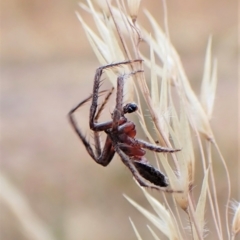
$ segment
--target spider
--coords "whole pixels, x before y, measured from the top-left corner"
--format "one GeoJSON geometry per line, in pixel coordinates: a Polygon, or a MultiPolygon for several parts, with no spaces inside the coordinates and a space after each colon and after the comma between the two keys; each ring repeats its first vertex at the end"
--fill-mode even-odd
{"type": "Polygon", "coordinates": [[[171,153],[181,150],[179,149],[175,149],[167,148],[152,144],[143,140],[135,138],[136,134],[135,124],[127,119],[125,115],[137,111],[138,107],[135,103],[128,103],[123,106],[123,94],[124,82],[127,77],[133,74],[136,74],[143,71],[141,70],[135,71],[128,74],[118,76],[117,80],[116,101],[116,105],[111,115],[112,120],[99,123],[98,120],[108,100],[113,92],[114,88],[110,89],[106,95],[105,99],[101,105],[98,105],[98,96],[108,91],[99,91],[101,80],[101,76],[104,70],[122,65],[132,64],[136,62],[143,62],[139,59],[133,60],[115,63],[99,67],[96,71],[94,79],[93,92],[90,96],[82,101],[75,107],[68,114],[71,125],[81,140],[88,153],[95,162],[103,166],[107,166],[111,161],[116,153],[120,156],[121,160],[130,171],[135,179],[141,186],[164,191],[167,192],[180,192],[166,188],[168,184],[166,176],[161,172],[150,164],[144,156],[146,152],[144,148],[156,152],[166,152],[171,153]],[[93,132],[95,148],[93,151],[93,149],[88,141],[87,141],[85,136],[79,128],[74,117],[74,112],[90,99],[91,102],[89,121],[89,127],[93,132]],[[99,133],[103,131],[107,134],[103,149],[101,146],[100,137],[99,133]]]}

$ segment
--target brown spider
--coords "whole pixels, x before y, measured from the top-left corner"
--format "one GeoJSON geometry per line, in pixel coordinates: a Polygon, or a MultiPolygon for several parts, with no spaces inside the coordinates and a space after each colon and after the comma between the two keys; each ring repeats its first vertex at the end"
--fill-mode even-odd
{"type": "Polygon", "coordinates": [[[90,96],[81,102],[74,108],[68,114],[70,122],[72,126],[84,145],[88,153],[93,159],[97,163],[103,166],[107,166],[114,156],[115,152],[119,155],[122,161],[129,169],[138,183],[142,186],[165,191],[168,192],[180,192],[165,188],[169,185],[168,184],[165,175],[151,165],[144,156],[146,152],[144,149],[146,149],[157,152],[175,152],[181,149],[172,149],[154,145],[146,141],[135,138],[136,134],[135,124],[126,118],[124,114],[135,112],[138,108],[135,103],[129,103],[123,106],[123,95],[124,79],[130,75],[143,71],[141,70],[133,72],[127,75],[120,75],[117,79],[116,105],[112,115],[111,113],[112,120],[106,122],[98,123],[100,115],[112,93],[114,88],[111,89],[106,96],[104,102],[98,106],[98,99],[99,95],[106,91],[99,91],[101,81],[100,80],[103,70],[125,64],[131,64],[135,62],[140,62],[143,60],[137,59],[138,60],[126,61],[107,65],[97,68],[94,79],[93,92],[90,96]],[[95,153],[84,135],[78,127],[74,117],[74,112],[85,103],[90,100],[92,99],[90,110],[89,125],[94,134],[95,153]],[[107,135],[103,149],[101,146],[99,132],[104,131],[107,135]]]}

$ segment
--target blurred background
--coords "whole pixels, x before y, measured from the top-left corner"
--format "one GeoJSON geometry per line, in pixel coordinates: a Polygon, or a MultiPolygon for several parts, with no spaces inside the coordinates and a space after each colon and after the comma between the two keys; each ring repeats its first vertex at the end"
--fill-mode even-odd
{"type": "MultiPolygon", "coordinates": [[[[51,0],[47,1],[33,0],[2,0],[0,21],[1,27],[1,123],[1,171],[15,191],[8,195],[12,201],[17,196],[23,197],[15,200],[19,206],[14,211],[10,202],[1,201],[0,228],[2,240],[23,240],[32,234],[24,232],[21,219],[30,219],[34,226],[35,220],[56,239],[65,240],[88,239],[136,239],[128,218],[132,218],[144,239],[152,239],[146,227],[147,220],[124,199],[122,193],[126,194],[147,208],[147,203],[141,191],[132,180],[132,176],[117,157],[106,169],[91,160],[67,121],[67,112],[80,101],[91,93],[94,72],[99,65],[74,12],[78,10],[89,25],[93,26],[91,16],[78,7],[79,0],[51,0]],[[21,210],[26,208],[25,214],[21,210]],[[27,215],[28,210],[32,215],[27,215]]],[[[238,146],[238,130],[237,122],[238,110],[237,55],[237,0],[221,1],[216,0],[208,1],[177,1],[167,0],[170,35],[173,43],[179,53],[193,88],[198,95],[203,72],[205,52],[209,35],[213,35],[213,56],[218,59],[218,82],[215,106],[211,123],[218,143],[228,165],[232,182],[232,199],[239,199],[237,178],[239,174],[237,154],[238,146]]],[[[163,13],[161,1],[150,1],[142,0],[142,8],[147,8],[163,27],[163,13]]],[[[87,118],[82,118],[80,123],[86,130],[88,127],[88,109],[84,108],[82,114],[87,118]]],[[[219,182],[218,199],[226,197],[224,190],[225,182],[219,182]]],[[[221,179],[224,172],[222,165],[216,173],[216,178],[221,179]]],[[[140,7],[139,22],[146,20],[140,7]]],[[[218,169],[218,161],[213,166],[218,169]]]]}

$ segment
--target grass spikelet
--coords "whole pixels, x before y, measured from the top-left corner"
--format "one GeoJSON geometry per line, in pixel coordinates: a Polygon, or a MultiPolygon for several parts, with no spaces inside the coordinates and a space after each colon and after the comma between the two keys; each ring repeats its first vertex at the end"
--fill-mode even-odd
{"type": "Polygon", "coordinates": [[[128,0],[128,4],[129,14],[134,24],[136,22],[138,14],[140,4],[141,0],[128,0]]]}
{"type": "MultiPolygon", "coordinates": [[[[102,10],[102,12],[106,14],[107,13],[109,12],[108,5],[106,1],[100,0],[94,0],[94,1],[98,7],[102,10]]],[[[108,0],[110,4],[112,2],[113,1],[109,0],[108,0]]]]}
{"type": "Polygon", "coordinates": [[[201,89],[201,103],[209,119],[211,118],[212,111],[213,109],[215,96],[217,81],[217,62],[215,59],[214,64],[212,69],[211,50],[212,38],[209,38],[206,54],[205,64],[203,77],[201,89]]]}
{"type": "Polygon", "coordinates": [[[162,204],[152,197],[145,192],[145,196],[146,196],[149,202],[155,210],[158,215],[158,216],[155,215],[151,213],[142,207],[134,201],[128,197],[124,195],[125,198],[136,208],[157,227],[160,231],[164,233],[164,235],[168,237],[168,239],[173,240],[182,239],[182,237],[178,234],[176,226],[174,226],[174,223],[170,214],[162,204]]]}
{"type": "MultiPolygon", "coordinates": [[[[207,170],[203,180],[201,192],[200,194],[196,208],[196,215],[198,219],[197,219],[199,224],[199,228],[201,236],[204,236],[204,216],[206,204],[206,200],[208,188],[208,173],[209,171],[207,170]]],[[[195,229],[194,230],[193,235],[195,240],[197,237],[197,235],[195,229]]]]}
{"type": "Polygon", "coordinates": [[[232,230],[231,228],[232,234],[232,240],[236,239],[236,236],[240,234],[240,203],[235,203],[234,205],[233,203],[234,216],[232,222],[232,230]]]}
{"type": "Polygon", "coordinates": [[[142,239],[136,227],[135,226],[135,225],[131,219],[130,217],[129,219],[131,224],[136,236],[138,240],[142,240],[142,239]]]}

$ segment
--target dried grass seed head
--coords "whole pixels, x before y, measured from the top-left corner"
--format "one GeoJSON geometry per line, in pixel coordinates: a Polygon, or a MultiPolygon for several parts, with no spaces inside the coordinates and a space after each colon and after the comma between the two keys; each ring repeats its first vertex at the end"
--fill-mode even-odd
{"type": "Polygon", "coordinates": [[[235,237],[238,234],[240,234],[240,203],[235,203],[234,205],[233,203],[234,215],[232,223],[232,233],[235,237]]]}
{"type": "Polygon", "coordinates": [[[140,4],[141,0],[128,0],[128,7],[130,16],[134,24],[136,22],[138,14],[140,4]]]}

